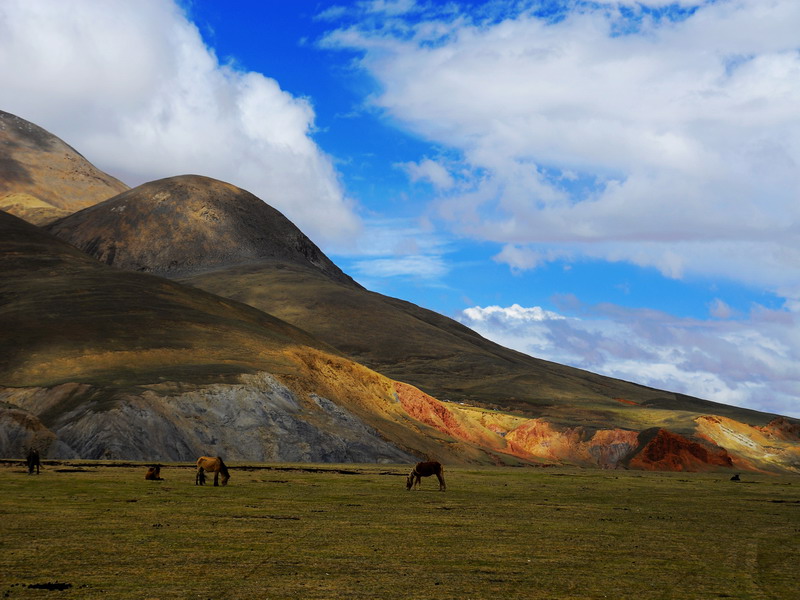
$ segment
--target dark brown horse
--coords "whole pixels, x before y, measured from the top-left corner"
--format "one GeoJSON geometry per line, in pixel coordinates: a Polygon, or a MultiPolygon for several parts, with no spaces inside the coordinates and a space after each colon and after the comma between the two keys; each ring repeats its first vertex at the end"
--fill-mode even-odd
{"type": "Polygon", "coordinates": [[[26,462],[28,469],[28,474],[33,474],[35,469],[38,475],[40,471],[40,456],[38,450],[31,448],[28,453],[26,458],[26,462]]]}
{"type": "Polygon", "coordinates": [[[214,472],[214,486],[219,486],[219,476],[222,475],[221,485],[226,486],[230,476],[228,470],[221,457],[211,457],[201,456],[197,461],[196,485],[204,485],[205,481],[205,471],[214,472]]]}
{"type": "Polygon", "coordinates": [[[145,480],[152,480],[159,481],[164,480],[160,476],[160,465],[154,465],[149,468],[145,476],[145,480]]]}
{"type": "Polygon", "coordinates": [[[419,488],[422,477],[427,477],[435,474],[439,482],[439,491],[446,491],[446,486],[443,474],[443,467],[438,461],[429,461],[427,462],[420,462],[415,465],[407,479],[407,490],[411,490],[414,487],[419,488]]]}

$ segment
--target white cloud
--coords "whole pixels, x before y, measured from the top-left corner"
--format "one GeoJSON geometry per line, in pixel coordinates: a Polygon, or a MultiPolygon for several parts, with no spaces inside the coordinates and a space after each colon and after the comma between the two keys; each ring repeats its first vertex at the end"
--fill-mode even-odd
{"type": "Polygon", "coordinates": [[[471,177],[461,179],[438,200],[439,214],[459,233],[504,244],[521,254],[528,245],[547,244],[562,252],[655,267],[671,278],[693,274],[721,277],[796,293],[800,272],[800,233],[794,224],[800,220],[800,54],[797,49],[800,4],[794,0],[738,0],[734,2],[607,2],[599,3],[565,3],[561,20],[535,17],[536,1],[520,2],[491,15],[492,2],[473,12],[463,4],[459,12],[365,23],[330,33],[325,45],[362,50],[361,64],[381,85],[373,102],[396,122],[440,146],[458,151],[471,177]]]}
{"type": "Polygon", "coordinates": [[[522,323],[550,321],[555,320],[564,320],[565,317],[557,313],[545,310],[540,307],[525,308],[516,303],[509,307],[489,306],[484,308],[480,307],[474,307],[468,308],[463,311],[463,315],[472,323],[480,322],[484,323],[491,322],[497,322],[512,327],[522,323]]]}
{"type": "Polygon", "coordinates": [[[430,183],[436,188],[442,190],[451,189],[455,184],[455,180],[446,167],[440,163],[431,159],[426,158],[418,162],[400,163],[398,166],[404,169],[412,182],[422,181],[426,181],[430,183]]]}
{"type": "Polygon", "coordinates": [[[351,240],[361,225],[330,161],[310,137],[314,127],[314,109],[308,101],[285,92],[274,79],[221,64],[181,9],[173,1],[80,0],[8,0],[0,4],[0,107],[44,127],[71,144],[101,168],[134,185],[158,178],[192,172],[218,178],[249,190],[280,210],[320,243],[351,240]]]}
{"type": "Polygon", "coordinates": [[[337,253],[343,260],[352,259],[347,265],[346,270],[356,277],[362,284],[371,289],[383,287],[387,278],[411,279],[425,286],[439,286],[441,278],[449,273],[450,267],[444,257],[450,250],[448,241],[430,228],[424,219],[414,220],[396,218],[388,219],[369,218],[364,220],[364,230],[348,252],[344,251],[337,253]]]}
{"type": "Polygon", "coordinates": [[[712,317],[720,319],[728,319],[734,316],[734,311],[727,303],[716,297],[709,306],[709,312],[712,317]]]}
{"type": "Polygon", "coordinates": [[[426,280],[437,280],[444,276],[449,270],[441,256],[429,255],[408,255],[388,258],[378,258],[355,261],[354,266],[356,277],[375,277],[379,278],[404,277],[420,278],[426,280]]]}
{"type": "Polygon", "coordinates": [[[613,305],[583,306],[572,297],[569,309],[581,313],[581,318],[567,317],[535,307],[473,307],[463,310],[458,320],[486,337],[506,346],[541,358],[662,389],[666,389],[729,404],[800,417],[800,377],[795,366],[800,359],[800,334],[797,327],[800,313],[784,310],[774,311],[756,307],[746,317],[715,320],[680,319],[658,311],[629,309],[613,305]]]}
{"type": "Polygon", "coordinates": [[[410,12],[416,7],[416,0],[369,0],[359,3],[368,13],[384,13],[390,15],[398,15],[410,12]]]}

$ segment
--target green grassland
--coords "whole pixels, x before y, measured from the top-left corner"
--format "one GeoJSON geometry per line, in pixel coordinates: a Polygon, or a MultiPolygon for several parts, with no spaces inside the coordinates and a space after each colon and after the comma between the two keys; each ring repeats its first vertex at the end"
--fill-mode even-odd
{"type": "Polygon", "coordinates": [[[745,474],[737,484],[726,474],[687,474],[540,468],[446,469],[448,491],[439,493],[434,479],[423,480],[421,491],[405,491],[404,466],[233,465],[228,487],[195,487],[193,470],[186,465],[165,465],[160,482],[144,481],[144,466],[89,462],[45,464],[40,476],[28,476],[20,463],[0,463],[0,597],[19,598],[343,599],[598,598],[730,598],[798,598],[797,567],[800,563],[800,482],[799,478],[745,474]]]}

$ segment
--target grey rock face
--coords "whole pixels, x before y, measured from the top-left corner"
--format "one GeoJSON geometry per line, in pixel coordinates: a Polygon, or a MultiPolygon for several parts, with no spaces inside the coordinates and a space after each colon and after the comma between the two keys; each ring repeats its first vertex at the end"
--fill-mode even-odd
{"type": "Polygon", "coordinates": [[[0,399],[6,408],[0,408],[0,456],[20,456],[24,445],[35,439],[48,440],[46,456],[53,458],[121,459],[151,461],[190,461],[201,455],[221,455],[227,460],[310,462],[407,462],[415,460],[413,456],[381,438],[377,432],[344,408],[319,395],[303,400],[269,374],[243,376],[238,384],[215,384],[165,396],[149,389],[138,395],[124,394],[101,406],[92,406],[91,402],[75,402],[74,396],[67,410],[55,417],[52,399],[60,390],[0,390],[0,399]],[[46,406],[47,425],[43,425],[38,414],[46,406]]]}

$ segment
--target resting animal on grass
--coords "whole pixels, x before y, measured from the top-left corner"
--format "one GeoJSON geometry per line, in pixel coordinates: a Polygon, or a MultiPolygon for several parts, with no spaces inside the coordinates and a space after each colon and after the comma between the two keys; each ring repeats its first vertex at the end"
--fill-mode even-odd
{"type": "Polygon", "coordinates": [[[230,476],[228,470],[221,457],[208,457],[204,456],[197,459],[197,466],[196,485],[203,485],[205,481],[204,471],[214,472],[214,486],[220,485],[219,480],[220,475],[222,475],[221,485],[226,486],[230,476]]]}
{"type": "Polygon", "coordinates": [[[160,476],[160,465],[154,465],[149,468],[145,476],[145,480],[163,480],[160,476]]]}
{"type": "Polygon", "coordinates": [[[407,481],[407,490],[411,490],[414,487],[419,488],[421,481],[421,477],[427,477],[435,474],[439,482],[439,491],[446,491],[446,486],[443,474],[443,467],[438,461],[429,461],[427,462],[421,462],[417,463],[408,476],[407,481]]]}
{"type": "Polygon", "coordinates": [[[33,474],[35,468],[37,475],[40,471],[40,456],[38,450],[31,448],[28,453],[26,458],[26,462],[28,469],[28,474],[33,474]]]}

